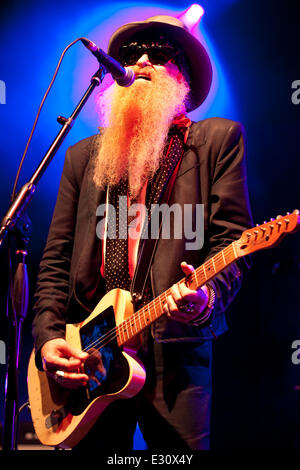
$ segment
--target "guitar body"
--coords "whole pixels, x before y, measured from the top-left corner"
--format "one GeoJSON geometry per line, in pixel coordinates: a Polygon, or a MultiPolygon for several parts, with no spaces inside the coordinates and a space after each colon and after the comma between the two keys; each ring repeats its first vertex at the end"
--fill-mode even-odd
{"type": "Polygon", "coordinates": [[[89,378],[87,386],[74,390],[70,390],[62,387],[55,381],[47,376],[45,372],[37,370],[33,351],[31,355],[28,370],[28,386],[29,400],[34,428],[39,439],[43,445],[65,448],[72,448],[84,437],[108,405],[116,399],[129,398],[138,393],[143,387],[146,375],[142,364],[136,356],[136,350],[132,344],[125,345],[122,351],[118,344],[117,339],[112,334],[115,328],[134,313],[130,293],[119,289],[114,289],[105,296],[86,320],[79,324],[66,324],[66,341],[71,345],[79,349],[87,349],[91,357],[86,362],[86,368],[89,378]],[[101,347],[100,360],[97,359],[98,349],[93,347],[93,343],[98,346],[100,336],[109,339],[101,347]]]}
{"type": "MultiPolygon", "coordinates": [[[[38,371],[35,365],[34,354],[31,355],[28,372],[28,389],[33,423],[39,440],[45,445],[69,448],[77,444],[86,434],[107,406],[114,400],[132,397],[142,389],[145,381],[145,370],[135,354],[138,348],[137,340],[142,331],[164,314],[163,306],[171,292],[169,289],[134,313],[130,293],[117,288],[108,293],[84,322],[76,325],[68,324],[66,328],[66,340],[74,347],[87,351],[90,355],[85,362],[85,368],[89,378],[87,386],[73,391],[62,388],[53,380],[48,378],[45,372],[38,371]]],[[[291,214],[280,216],[244,232],[239,240],[233,242],[196,269],[190,276],[179,281],[177,285],[183,284],[193,289],[198,289],[236,260],[255,251],[273,246],[287,233],[293,233],[300,228],[300,213],[297,209],[291,214]]]]}

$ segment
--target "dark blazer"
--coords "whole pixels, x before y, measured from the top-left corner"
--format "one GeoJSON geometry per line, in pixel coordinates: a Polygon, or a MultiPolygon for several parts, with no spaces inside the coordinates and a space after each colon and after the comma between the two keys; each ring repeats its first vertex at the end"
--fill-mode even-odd
{"type": "MultiPolygon", "coordinates": [[[[98,205],[105,202],[106,191],[97,189],[92,180],[93,148],[99,136],[93,136],[81,141],[67,150],[57,201],[46,245],[41,262],[35,298],[35,317],[33,325],[33,334],[37,351],[50,339],[64,336],[65,322],[81,322],[96,305],[105,292],[104,282],[100,274],[102,249],[101,242],[96,235],[96,228],[100,218],[95,215],[98,205]]],[[[154,295],[157,296],[183,277],[179,262],[185,261],[197,266],[240,237],[242,232],[252,225],[247,186],[243,129],[239,123],[220,118],[211,118],[192,124],[185,151],[171,195],[169,203],[190,204],[204,204],[204,244],[201,249],[187,250],[185,235],[180,239],[159,239],[151,270],[151,279],[154,295]]],[[[192,326],[168,319],[164,316],[152,325],[152,333],[156,341],[202,341],[223,333],[227,329],[224,312],[240,288],[246,266],[245,259],[232,264],[210,282],[217,294],[213,320],[210,328],[192,326]]]]}

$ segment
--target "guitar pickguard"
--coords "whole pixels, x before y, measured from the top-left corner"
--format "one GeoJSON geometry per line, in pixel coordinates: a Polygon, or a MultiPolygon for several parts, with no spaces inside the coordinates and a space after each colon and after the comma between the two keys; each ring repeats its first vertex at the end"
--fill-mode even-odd
{"type": "Polygon", "coordinates": [[[117,393],[123,388],[128,380],[129,374],[129,365],[120,348],[114,335],[115,322],[114,307],[110,306],[99,315],[81,327],[79,332],[82,346],[82,350],[86,350],[90,356],[85,363],[85,371],[89,377],[87,385],[71,392],[68,407],[72,414],[77,415],[81,413],[91,401],[100,396],[117,393]]]}

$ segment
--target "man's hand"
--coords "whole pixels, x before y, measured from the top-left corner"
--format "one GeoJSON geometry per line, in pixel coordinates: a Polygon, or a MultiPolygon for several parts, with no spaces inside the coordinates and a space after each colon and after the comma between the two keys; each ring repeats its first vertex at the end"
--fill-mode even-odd
{"type": "MultiPolygon", "coordinates": [[[[164,306],[164,310],[168,317],[181,322],[188,323],[199,316],[207,307],[209,296],[207,287],[205,286],[197,290],[193,290],[189,288],[183,283],[179,284],[180,285],[174,284],[171,288],[171,295],[167,297],[167,301],[164,306]],[[185,307],[185,310],[180,308],[181,306],[185,307]],[[190,304],[191,308],[187,308],[190,304]]],[[[189,265],[185,262],[181,262],[181,267],[185,275],[187,276],[193,272],[195,268],[191,265],[189,265]]]]}
{"type": "Polygon", "coordinates": [[[44,369],[48,376],[59,382],[61,386],[71,389],[86,385],[88,378],[87,374],[84,373],[83,364],[89,355],[69,345],[64,339],[57,338],[48,341],[43,346],[41,350],[41,355],[44,369]]]}

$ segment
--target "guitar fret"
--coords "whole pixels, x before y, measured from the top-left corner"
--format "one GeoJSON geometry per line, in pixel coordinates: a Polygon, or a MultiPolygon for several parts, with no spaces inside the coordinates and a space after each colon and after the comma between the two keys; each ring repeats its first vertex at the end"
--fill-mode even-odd
{"type": "Polygon", "coordinates": [[[124,323],[124,326],[123,331],[125,340],[126,342],[129,338],[127,324],[127,319],[124,323]],[[127,339],[126,337],[127,334],[127,339]]]}
{"type": "Polygon", "coordinates": [[[179,282],[182,282],[186,284],[189,287],[193,289],[195,289],[199,286],[201,282],[199,279],[201,279],[200,276],[200,272],[199,268],[193,272],[190,276],[187,281],[184,279],[181,281],[179,282]]]}
{"type": "Polygon", "coordinates": [[[134,320],[133,318],[129,318],[131,330],[132,336],[134,336],[137,332],[134,331],[134,329],[135,325],[133,320],[134,320]]]}
{"type": "MultiPolygon", "coordinates": [[[[202,286],[209,280],[240,257],[244,256],[249,253],[249,249],[248,245],[251,237],[252,232],[256,234],[255,241],[257,237],[258,231],[252,231],[249,229],[240,239],[233,242],[196,269],[192,274],[185,279],[180,280],[177,285],[184,283],[192,289],[196,289],[202,286]]],[[[122,344],[135,335],[140,332],[164,313],[163,305],[170,294],[170,289],[161,294],[147,305],[142,308],[133,315],[128,324],[128,319],[117,327],[117,331],[118,341],[122,344]]],[[[274,224],[269,226],[272,230],[268,237],[272,236],[274,224]]],[[[283,220],[288,225],[290,222],[288,218],[283,220]]],[[[297,211],[297,226],[300,222],[297,211]]],[[[264,225],[261,229],[264,233],[266,229],[264,225]]],[[[269,241],[269,239],[264,241],[269,241]]]]}
{"type": "Polygon", "coordinates": [[[158,318],[159,316],[160,310],[157,311],[157,309],[155,303],[154,304],[154,309],[155,317],[158,318]]]}
{"type": "Polygon", "coordinates": [[[157,318],[156,314],[155,303],[151,303],[151,305],[149,305],[149,307],[150,315],[153,321],[157,318]]]}
{"type": "Polygon", "coordinates": [[[148,314],[149,321],[151,322],[155,319],[152,318],[151,308],[150,310],[151,304],[147,304],[148,314]]]}
{"type": "Polygon", "coordinates": [[[132,330],[130,334],[130,327],[131,327],[129,319],[126,320],[127,327],[126,329],[128,338],[126,339],[131,339],[129,338],[133,336],[132,330]]]}
{"type": "Polygon", "coordinates": [[[118,327],[118,329],[120,333],[119,335],[120,337],[121,344],[124,343],[126,339],[125,338],[124,329],[123,324],[120,324],[118,327]]]}
{"type": "Polygon", "coordinates": [[[235,245],[235,242],[233,242],[230,246],[232,247],[234,254],[235,260],[237,257],[235,245]]]}
{"type": "Polygon", "coordinates": [[[208,260],[206,264],[207,264],[207,271],[209,274],[209,278],[213,277],[212,276],[211,271],[213,267],[213,271],[214,269],[214,268],[212,264],[212,259],[211,259],[209,260],[208,260]]]}
{"type": "Polygon", "coordinates": [[[224,249],[226,250],[223,250],[226,263],[227,265],[228,263],[231,259],[231,255],[228,249],[224,249]]]}
{"type": "Polygon", "coordinates": [[[146,324],[148,325],[149,320],[150,322],[151,316],[150,314],[149,316],[150,311],[149,310],[149,305],[146,305],[146,310],[148,310],[148,314],[146,320],[146,324]],[[150,320],[149,318],[150,315],[150,320]]]}
{"type": "Polygon", "coordinates": [[[138,315],[139,322],[140,326],[140,331],[142,331],[143,327],[142,326],[141,319],[141,315],[138,315]]]}
{"type": "MultiPolygon", "coordinates": [[[[121,344],[126,343],[129,339],[133,337],[138,333],[142,331],[149,325],[163,314],[163,306],[167,298],[171,294],[169,289],[161,294],[155,299],[148,304],[144,306],[132,316],[132,318],[125,320],[118,328],[119,340],[121,344]]],[[[223,249],[221,253],[219,253],[205,262],[203,265],[199,267],[188,277],[188,282],[184,278],[178,283],[186,283],[191,289],[196,289],[203,285],[214,276],[237,258],[234,242],[232,244],[223,249]]]]}
{"type": "Polygon", "coordinates": [[[141,317],[143,321],[143,328],[145,328],[147,324],[146,321],[146,310],[144,306],[141,310],[141,317]]]}
{"type": "Polygon", "coordinates": [[[134,315],[131,320],[131,329],[133,333],[132,332],[132,336],[133,336],[138,332],[136,324],[134,321],[134,315]],[[134,330],[135,328],[135,332],[134,330]]]}
{"type": "Polygon", "coordinates": [[[221,271],[224,267],[224,263],[222,259],[223,258],[217,258],[215,264],[215,271],[217,272],[221,271]]]}
{"type": "Polygon", "coordinates": [[[144,327],[148,326],[147,325],[146,314],[146,309],[144,306],[143,310],[144,322],[144,327]]]}
{"type": "Polygon", "coordinates": [[[205,265],[204,265],[200,268],[202,268],[199,273],[200,274],[202,275],[200,277],[199,275],[198,284],[197,282],[198,286],[201,285],[202,285],[206,282],[208,278],[205,265]]]}
{"type": "Polygon", "coordinates": [[[122,337],[122,330],[121,325],[117,327],[117,335],[119,338],[119,342],[121,345],[124,341],[124,339],[122,337]]]}

